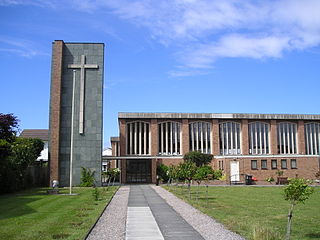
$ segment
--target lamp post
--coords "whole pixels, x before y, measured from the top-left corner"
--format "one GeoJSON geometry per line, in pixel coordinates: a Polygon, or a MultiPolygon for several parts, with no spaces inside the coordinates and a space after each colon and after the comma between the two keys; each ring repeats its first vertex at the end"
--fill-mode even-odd
{"type": "Polygon", "coordinates": [[[72,192],[72,186],[73,164],[73,146],[74,138],[73,140],[74,134],[74,112],[75,94],[75,84],[76,70],[73,70],[73,83],[72,100],[71,117],[71,135],[70,152],[70,176],[69,193],[71,196],[72,192]]]}

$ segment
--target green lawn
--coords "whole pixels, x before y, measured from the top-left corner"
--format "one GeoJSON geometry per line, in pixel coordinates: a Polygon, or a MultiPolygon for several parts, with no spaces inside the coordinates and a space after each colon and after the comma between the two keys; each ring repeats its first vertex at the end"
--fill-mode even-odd
{"type": "MultiPolygon", "coordinates": [[[[34,189],[14,194],[0,196],[0,239],[20,240],[33,239],[41,240],[46,239],[83,239],[86,234],[97,219],[106,205],[119,187],[109,187],[109,189],[99,188],[100,196],[101,200],[95,201],[93,195],[93,188],[74,188],[74,192],[79,194],[74,196],[62,195],[46,195],[46,189],[34,189]]],[[[59,192],[67,193],[69,189],[64,189],[59,192]]]]}
{"type": "MultiPolygon", "coordinates": [[[[286,225],[289,203],[283,199],[283,187],[256,187],[252,186],[248,187],[244,186],[232,187],[208,187],[208,203],[206,197],[206,187],[200,187],[199,200],[196,200],[197,187],[192,187],[191,196],[191,200],[189,200],[188,191],[186,187],[170,187],[164,186],[164,188],[172,192],[184,200],[208,215],[214,218],[225,225],[229,229],[240,234],[248,239],[283,239],[286,229],[286,225]]],[[[305,239],[313,240],[320,239],[320,188],[317,187],[314,194],[303,204],[297,205],[293,213],[292,239],[300,240],[305,239]]]]}

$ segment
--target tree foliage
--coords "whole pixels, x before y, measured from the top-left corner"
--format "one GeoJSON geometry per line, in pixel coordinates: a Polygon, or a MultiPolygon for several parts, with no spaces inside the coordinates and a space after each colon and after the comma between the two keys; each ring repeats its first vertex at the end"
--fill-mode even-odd
{"type": "Polygon", "coordinates": [[[161,164],[157,166],[157,174],[163,182],[167,182],[169,179],[168,173],[169,169],[169,167],[167,165],[161,164]]]}
{"type": "Polygon", "coordinates": [[[184,159],[185,161],[189,161],[195,163],[197,167],[204,166],[204,165],[208,165],[212,160],[212,155],[210,154],[204,154],[200,152],[196,151],[192,151],[190,152],[189,152],[184,155],[184,159]]]}
{"type": "Polygon", "coordinates": [[[14,116],[11,112],[10,114],[6,114],[0,113],[0,139],[5,140],[10,143],[11,141],[12,143],[15,139],[16,134],[18,129],[18,123],[19,121],[16,116],[14,116]]]}
{"type": "Polygon", "coordinates": [[[308,185],[311,183],[309,181],[304,179],[294,178],[295,179],[290,179],[289,182],[288,186],[284,189],[284,199],[290,202],[290,206],[288,216],[287,229],[286,240],[290,240],[291,228],[291,218],[292,220],[294,206],[299,203],[304,203],[310,196],[314,191],[314,189],[308,185]]]}

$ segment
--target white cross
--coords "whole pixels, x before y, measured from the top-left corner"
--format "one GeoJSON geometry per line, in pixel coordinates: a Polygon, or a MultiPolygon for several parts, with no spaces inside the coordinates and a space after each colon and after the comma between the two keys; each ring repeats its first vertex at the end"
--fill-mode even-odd
{"type": "Polygon", "coordinates": [[[81,55],[81,63],[79,64],[69,64],[68,67],[73,69],[76,68],[80,68],[80,98],[79,117],[79,133],[82,134],[84,133],[84,98],[85,93],[84,89],[85,81],[85,69],[98,69],[98,65],[96,64],[86,64],[85,61],[85,55],[81,55]]]}

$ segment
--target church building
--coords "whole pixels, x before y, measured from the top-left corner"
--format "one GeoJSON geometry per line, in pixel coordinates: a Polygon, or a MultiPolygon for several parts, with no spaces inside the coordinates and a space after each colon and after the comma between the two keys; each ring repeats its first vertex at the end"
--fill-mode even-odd
{"type": "Polygon", "coordinates": [[[119,137],[111,139],[113,151],[113,158],[121,161],[121,183],[156,183],[156,167],[161,163],[168,165],[176,165],[183,161],[183,156],[190,151],[198,151],[213,155],[211,164],[214,169],[221,169],[226,176],[226,183],[235,182],[243,182],[246,175],[250,175],[257,180],[257,184],[266,184],[265,178],[276,177],[277,171],[283,171],[283,176],[291,178],[298,176],[309,179],[315,179],[315,175],[320,169],[320,115],[286,114],[231,114],[197,113],[118,113],[119,127],[119,137]]]}

